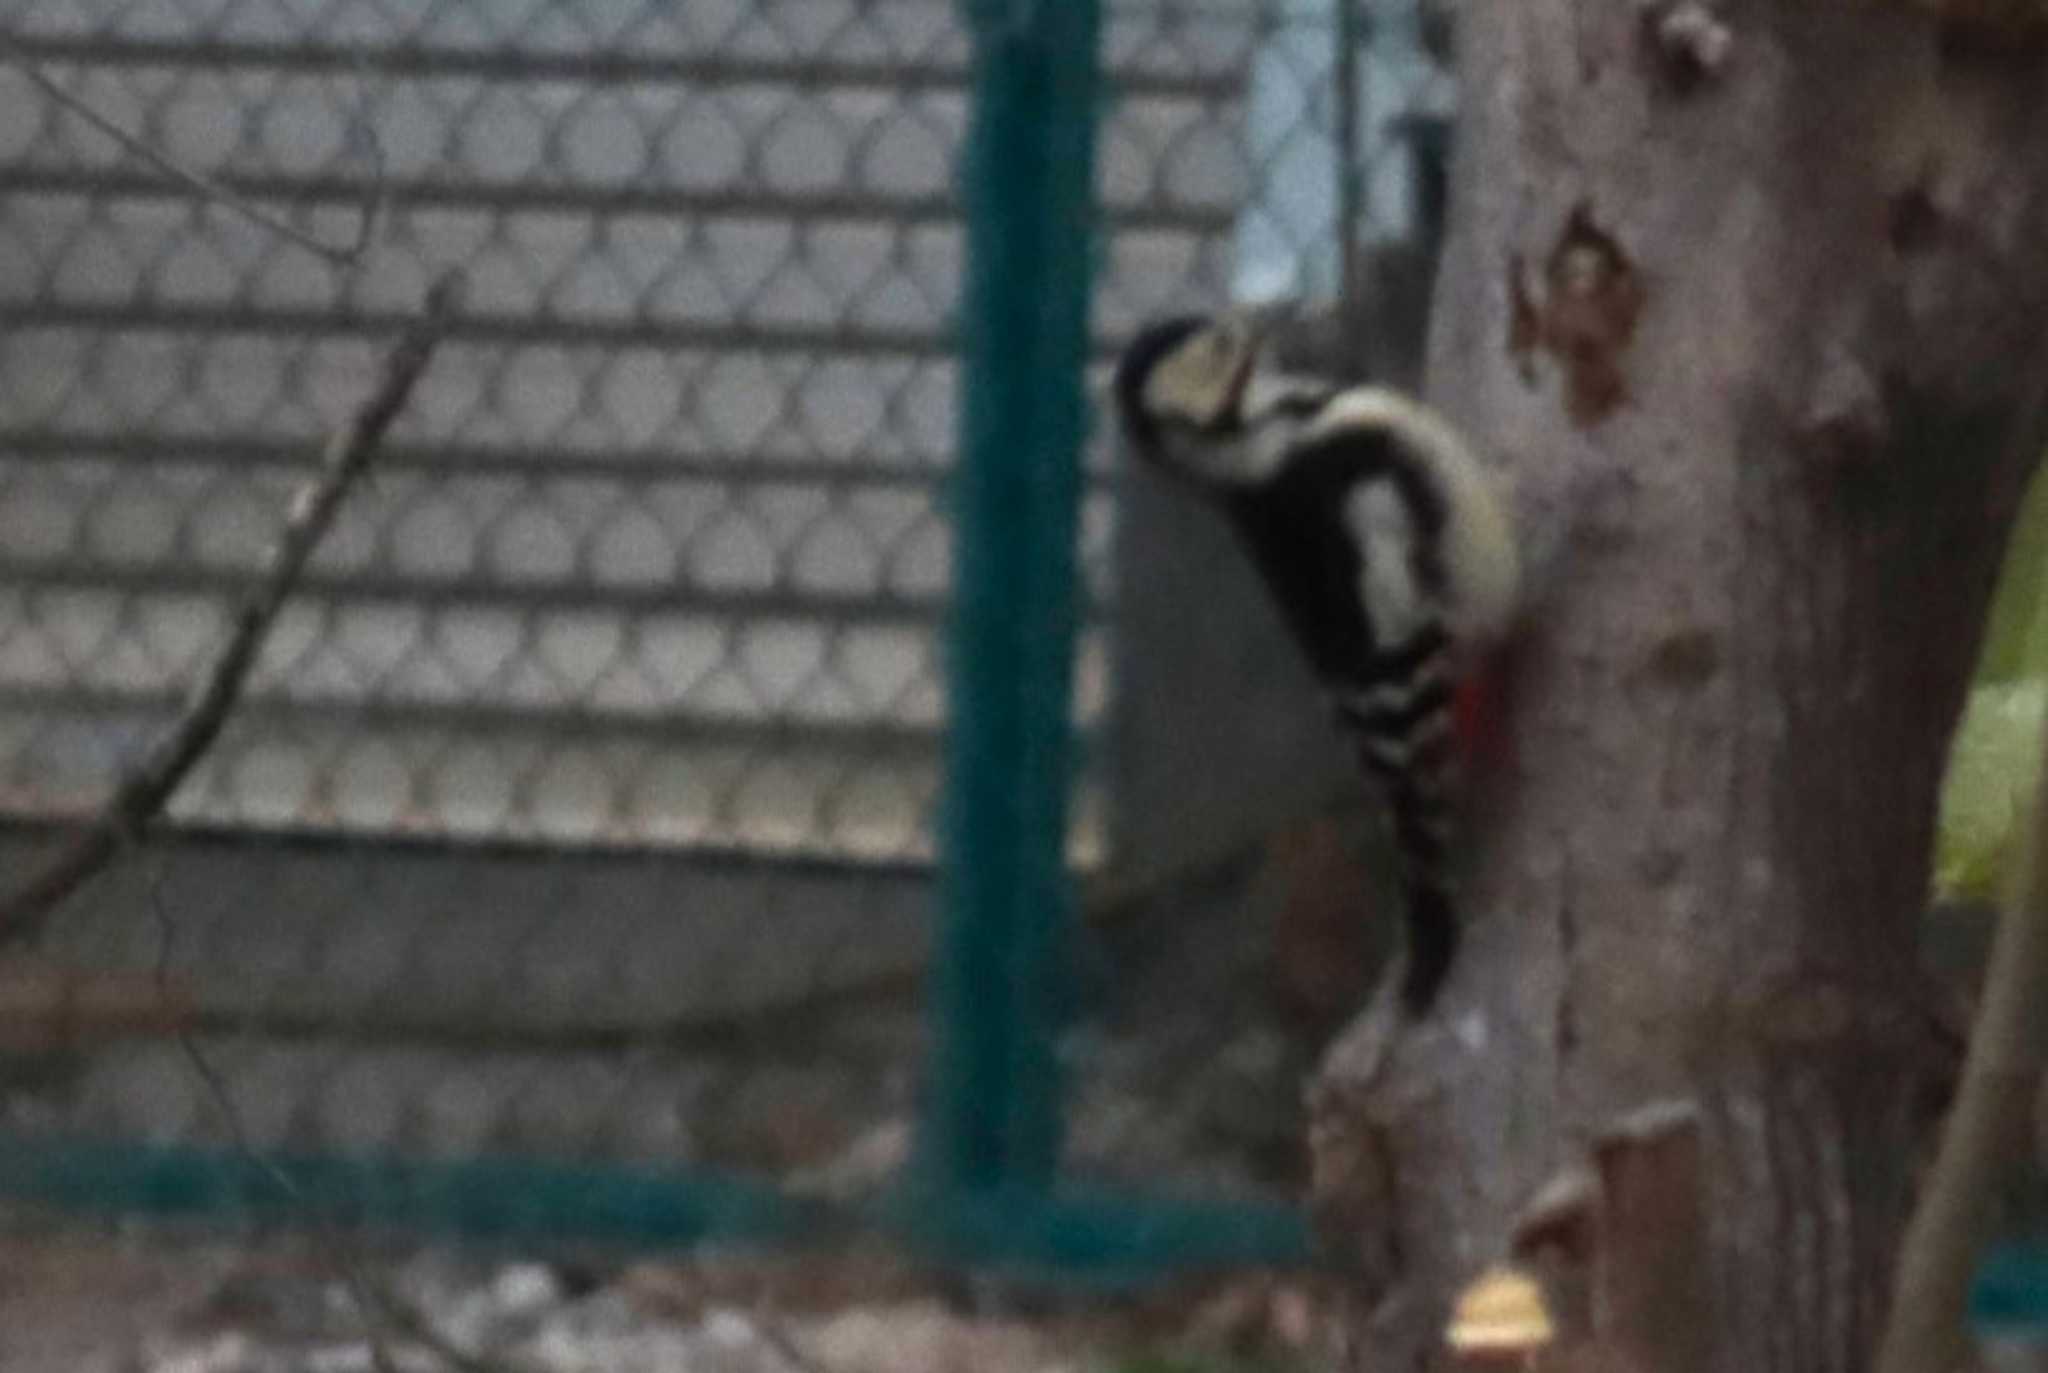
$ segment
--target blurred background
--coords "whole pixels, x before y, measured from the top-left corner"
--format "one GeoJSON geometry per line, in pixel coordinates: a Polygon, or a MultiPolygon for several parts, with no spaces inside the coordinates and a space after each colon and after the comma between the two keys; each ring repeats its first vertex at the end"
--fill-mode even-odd
{"type": "MultiPolygon", "coordinates": [[[[175,1145],[341,1159],[494,1160],[744,1174],[810,1196],[864,1195],[908,1168],[932,1022],[921,993],[932,946],[934,815],[948,708],[942,676],[963,232],[954,169],[969,115],[969,36],[946,0],[13,0],[0,63],[0,870],[23,879],[173,723],[308,475],[432,279],[460,267],[467,296],[424,380],[278,618],[245,696],[156,829],[59,910],[35,947],[0,950],[0,1111],[19,1158],[86,1139],[118,1161],[175,1145]]],[[[1370,870],[1332,814],[1351,786],[1312,692],[1220,526],[1177,494],[1124,474],[1102,424],[1086,447],[1068,859],[1082,895],[1060,1048],[1067,1071],[1067,1175],[1283,1204],[1301,1193],[1300,1074],[1371,978],[1370,870]]],[[[1135,324],[1228,301],[1302,300],[1291,345],[1318,367],[1412,379],[1420,357],[1451,107],[1443,26],[1408,0],[1109,0],[1104,9],[1090,393],[1135,324]]],[[[39,1183],[16,1167],[7,1188],[31,1204],[39,1183]]]]}

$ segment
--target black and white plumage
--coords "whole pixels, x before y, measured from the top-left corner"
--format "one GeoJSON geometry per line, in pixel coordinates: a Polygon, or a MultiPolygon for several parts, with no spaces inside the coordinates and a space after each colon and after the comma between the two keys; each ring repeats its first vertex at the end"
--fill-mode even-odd
{"type": "Polygon", "coordinates": [[[1420,403],[1390,390],[1278,375],[1263,367],[1258,325],[1245,315],[1172,319],[1144,330],[1124,351],[1114,379],[1115,404],[1135,456],[1191,484],[1219,508],[1252,558],[1289,630],[1331,698],[1337,720],[1387,804],[1402,871],[1409,937],[1403,1001],[1417,1015],[1431,1004],[1453,960],[1459,935],[1450,882],[1450,815],[1455,769],[1451,728],[1453,691],[1479,651],[1506,633],[1517,600],[1518,562],[1511,521],[1496,481],[1449,422],[1420,403]]]}

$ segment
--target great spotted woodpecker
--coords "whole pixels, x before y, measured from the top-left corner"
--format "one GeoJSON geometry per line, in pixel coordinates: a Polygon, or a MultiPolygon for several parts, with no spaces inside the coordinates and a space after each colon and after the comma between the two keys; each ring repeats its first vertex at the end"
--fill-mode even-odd
{"type": "Polygon", "coordinates": [[[1386,801],[1401,869],[1409,935],[1402,999],[1415,1016],[1430,1007],[1454,959],[1459,933],[1450,880],[1450,814],[1456,770],[1454,703],[1487,647],[1503,637],[1514,613],[1520,569],[1513,527],[1497,480],[1448,421],[1418,402],[1390,390],[1283,375],[1263,364],[1260,325],[1249,315],[1175,318],[1146,328],[1126,347],[1112,387],[1126,442],[1138,458],[1189,483],[1221,510],[1259,571],[1286,625],[1330,697],[1337,722],[1386,801]]]}

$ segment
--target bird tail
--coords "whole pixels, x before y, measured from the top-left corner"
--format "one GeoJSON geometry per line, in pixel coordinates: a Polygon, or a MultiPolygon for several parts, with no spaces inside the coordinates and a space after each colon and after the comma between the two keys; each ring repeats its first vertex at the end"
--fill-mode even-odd
{"type": "Polygon", "coordinates": [[[1409,1012],[1418,1017],[1430,1008],[1450,968],[1460,939],[1450,877],[1452,802],[1457,770],[1456,743],[1453,737],[1453,694],[1439,673],[1427,671],[1405,686],[1383,684],[1367,691],[1341,694],[1336,702],[1340,724],[1351,737],[1362,768],[1374,779],[1386,801],[1399,866],[1406,923],[1408,963],[1401,993],[1409,1012]]]}
{"type": "Polygon", "coordinates": [[[1399,786],[1389,789],[1389,807],[1401,864],[1408,961],[1401,992],[1408,1011],[1418,1018],[1429,1010],[1452,966],[1461,934],[1451,889],[1448,844],[1450,830],[1448,796],[1441,790],[1399,786]]]}

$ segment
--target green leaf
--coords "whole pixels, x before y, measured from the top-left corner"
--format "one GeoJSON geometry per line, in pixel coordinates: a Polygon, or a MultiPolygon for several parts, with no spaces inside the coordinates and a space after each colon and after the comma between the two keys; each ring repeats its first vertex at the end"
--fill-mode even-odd
{"type": "Polygon", "coordinates": [[[2044,714],[2048,714],[2048,682],[2037,678],[1983,686],[1973,689],[1957,728],[1940,800],[1934,878],[1937,900],[2002,902],[2019,848],[2019,837],[2037,779],[2044,714]]]}
{"type": "Polygon", "coordinates": [[[2048,463],[2033,478],[2012,528],[1999,581],[1987,619],[1978,668],[1979,685],[2048,677],[2048,594],[2048,517],[2048,463]]]}
{"type": "Polygon", "coordinates": [[[1940,801],[1933,886],[1936,900],[1999,903],[2004,899],[2040,756],[2039,740],[2048,688],[2048,543],[2048,463],[2032,478],[2011,531],[1998,585],[1987,617],[1974,688],[1956,728],[1940,801]]]}

